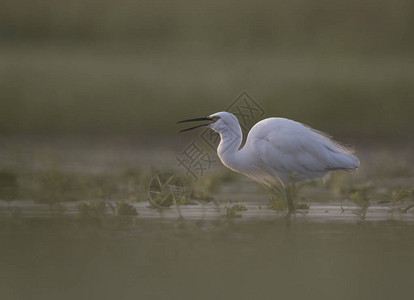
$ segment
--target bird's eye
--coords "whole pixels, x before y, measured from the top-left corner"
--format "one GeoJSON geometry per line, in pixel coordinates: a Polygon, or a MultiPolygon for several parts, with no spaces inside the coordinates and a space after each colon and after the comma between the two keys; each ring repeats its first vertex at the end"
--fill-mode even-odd
{"type": "Polygon", "coordinates": [[[212,122],[215,122],[219,119],[221,118],[218,116],[214,116],[210,118],[214,121],[212,122]]]}

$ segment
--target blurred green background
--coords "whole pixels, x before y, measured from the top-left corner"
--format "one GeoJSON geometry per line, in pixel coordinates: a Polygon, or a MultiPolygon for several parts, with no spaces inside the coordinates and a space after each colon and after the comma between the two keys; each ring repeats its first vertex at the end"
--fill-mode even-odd
{"type": "Polygon", "coordinates": [[[222,110],[244,90],[265,108],[267,116],[285,116],[308,124],[337,136],[355,139],[394,139],[405,140],[413,137],[414,89],[414,2],[409,0],[358,0],[228,1],[198,1],[64,0],[3,0],[0,7],[0,134],[60,133],[88,133],[152,135],[172,135],[176,130],[174,123],[183,118],[202,116],[222,110]]]}

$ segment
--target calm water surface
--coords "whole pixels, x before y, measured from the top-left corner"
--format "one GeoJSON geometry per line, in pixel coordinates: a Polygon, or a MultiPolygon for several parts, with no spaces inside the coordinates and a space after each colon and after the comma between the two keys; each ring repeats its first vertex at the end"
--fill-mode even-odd
{"type": "Polygon", "coordinates": [[[28,218],[18,221],[2,219],[0,233],[2,244],[0,248],[0,299],[273,299],[282,297],[286,299],[390,299],[407,298],[411,293],[414,280],[414,228],[410,223],[395,221],[369,222],[347,222],[325,221],[319,222],[275,216],[273,220],[252,220],[245,222],[235,219],[220,218],[210,221],[203,220],[169,219],[109,218],[101,222],[84,222],[68,217],[46,218],[28,218]]]}
{"type": "Polygon", "coordinates": [[[0,151],[4,185],[8,188],[10,173],[15,174],[19,187],[17,199],[0,203],[0,299],[273,299],[407,299],[412,297],[412,285],[414,281],[414,214],[411,208],[406,214],[399,214],[390,204],[382,204],[380,197],[387,199],[387,193],[398,186],[410,191],[413,181],[412,152],[404,151],[405,155],[393,156],[394,152],[361,152],[361,170],[354,176],[321,186],[314,186],[302,192],[311,209],[289,218],[280,213],[267,209],[268,195],[258,192],[255,184],[240,178],[222,188],[215,196],[218,202],[158,210],[148,208],[148,200],[140,198],[145,189],[132,190],[137,196],[138,202],[131,201],[140,214],[136,217],[118,216],[109,213],[101,217],[85,218],[79,215],[76,206],[79,201],[88,201],[97,195],[127,195],[130,191],[119,184],[112,189],[107,188],[114,181],[122,183],[137,178],[140,173],[131,171],[155,166],[160,169],[174,167],[176,151],[146,151],[137,143],[122,142],[112,145],[95,143],[85,146],[77,141],[45,143],[36,138],[36,143],[24,140],[4,143],[0,151]],[[375,190],[370,196],[371,200],[365,219],[356,214],[360,207],[348,200],[337,200],[348,193],[342,186],[368,186],[368,181],[375,190]],[[249,209],[233,219],[226,217],[225,206],[230,206],[238,201],[249,209]],[[63,194],[69,199],[78,197],[77,202],[69,201],[58,202],[65,206],[65,211],[53,210],[52,202],[38,204],[43,201],[52,201],[63,194]],[[74,187],[82,187],[82,193],[73,193],[74,187]],[[318,201],[320,195],[324,195],[329,200],[318,201]],[[374,160],[368,157],[383,157],[374,160]]]}

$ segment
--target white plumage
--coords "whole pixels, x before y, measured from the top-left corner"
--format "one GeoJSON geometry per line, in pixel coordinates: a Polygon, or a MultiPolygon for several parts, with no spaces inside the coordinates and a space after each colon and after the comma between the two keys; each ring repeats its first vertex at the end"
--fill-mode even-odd
{"type": "Polygon", "coordinates": [[[284,186],[288,186],[291,180],[300,181],[320,177],[324,177],[328,172],[338,170],[351,170],[359,167],[359,161],[348,149],[334,141],[322,133],[314,130],[309,127],[297,122],[283,118],[268,118],[257,123],[250,131],[244,148],[240,151],[248,157],[254,165],[260,166],[257,170],[259,176],[273,175],[279,179],[284,186]]]}
{"type": "Polygon", "coordinates": [[[267,186],[274,187],[280,182],[286,189],[291,183],[326,176],[332,171],[341,170],[350,171],[359,167],[359,159],[353,155],[349,149],[333,140],[328,136],[301,123],[283,118],[270,118],[262,120],[253,126],[249,133],[244,147],[239,149],[242,142],[242,133],[240,125],[237,119],[233,114],[226,112],[219,112],[204,118],[200,118],[182,121],[181,122],[205,120],[212,122],[183,130],[183,131],[201,127],[209,127],[220,134],[221,140],[217,151],[220,159],[224,165],[233,170],[248,176],[254,180],[267,186]]]}

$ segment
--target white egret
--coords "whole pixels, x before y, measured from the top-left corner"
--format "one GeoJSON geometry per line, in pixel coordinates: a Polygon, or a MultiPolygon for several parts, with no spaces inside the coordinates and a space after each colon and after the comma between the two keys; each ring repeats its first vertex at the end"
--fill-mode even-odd
{"type": "Polygon", "coordinates": [[[218,155],[223,164],[232,170],[245,175],[259,183],[278,191],[284,190],[286,197],[289,212],[294,212],[293,196],[295,182],[327,176],[330,172],[339,170],[350,171],[359,167],[359,159],[353,155],[351,150],[335,141],[325,134],[296,121],[284,118],[267,118],[254,125],[248,134],[244,147],[240,149],[242,141],[242,131],[238,120],[233,114],[226,112],[218,112],[207,117],[185,120],[177,123],[196,121],[209,121],[209,123],[196,126],[179,131],[181,132],[201,127],[208,127],[220,134],[221,140],[217,150],[218,155]]]}

